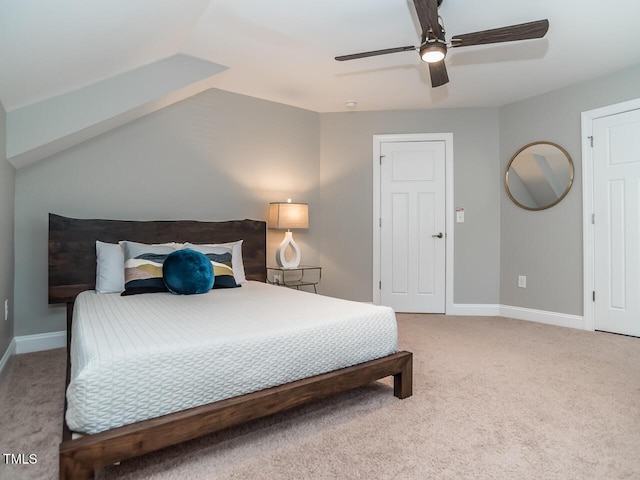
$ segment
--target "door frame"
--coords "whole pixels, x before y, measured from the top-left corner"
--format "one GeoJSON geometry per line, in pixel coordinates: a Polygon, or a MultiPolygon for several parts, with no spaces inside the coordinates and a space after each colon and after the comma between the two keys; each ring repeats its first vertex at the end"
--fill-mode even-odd
{"type": "Polygon", "coordinates": [[[453,133],[422,133],[420,134],[382,134],[373,136],[373,216],[372,220],[373,234],[373,267],[372,296],[374,304],[380,305],[381,297],[379,286],[381,279],[381,234],[379,225],[381,210],[381,167],[380,160],[382,143],[391,142],[410,142],[445,141],[445,290],[445,314],[453,309],[454,237],[454,207],[453,144],[453,133]]]}
{"type": "Polygon", "coordinates": [[[595,257],[594,226],[592,222],[592,215],[594,207],[594,180],[593,169],[594,165],[593,152],[591,145],[591,138],[593,134],[593,123],[596,119],[640,109],[640,98],[623,102],[587,111],[581,113],[582,151],[582,178],[583,200],[583,308],[584,328],[591,331],[595,331],[595,307],[592,294],[595,290],[595,278],[594,261],[595,257]]]}

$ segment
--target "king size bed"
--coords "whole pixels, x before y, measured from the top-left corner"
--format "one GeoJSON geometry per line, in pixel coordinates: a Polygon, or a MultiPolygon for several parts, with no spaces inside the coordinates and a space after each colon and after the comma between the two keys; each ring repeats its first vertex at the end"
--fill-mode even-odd
{"type": "MultiPolygon", "coordinates": [[[[398,351],[395,317],[391,309],[314,295],[266,284],[266,223],[249,220],[220,222],[173,221],[150,222],[72,219],[49,214],[49,304],[67,304],[68,357],[63,440],[60,446],[60,479],[92,478],[96,469],[282,411],[322,397],[355,388],[387,376],[394,376],[394,395],[401,399],[412,395],[412,353],[398,351]],[[174,242],[207,246],[242,242],[242,287],[214,289],[199,295],[176,295],[166,292],[126,296],[115,293],[96,293],[96,241],[115,245],[124,240],[149,244],[172,245],[164,248],[179,249],[174,242]]],[[[234,248],[233,274],[238,273],[234,248]]]]}

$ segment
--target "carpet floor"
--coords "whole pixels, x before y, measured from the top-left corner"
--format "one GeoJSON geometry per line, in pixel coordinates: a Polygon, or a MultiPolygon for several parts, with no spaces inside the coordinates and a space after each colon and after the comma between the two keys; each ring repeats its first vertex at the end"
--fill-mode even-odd
{"type": "MultiPolygon", "coordinates": [[[[97,479],[432,479],[640,479],[640,339],[598,332],[588,332],[496,317],[468,317],[398,314],[400,348],[414,352],[414,394],[402,401],[393,397],[391,379],[155,453],[97,471],[97,479]]],[[[60,439],[65,360],[64,349],[14,356],[0,385],[0,447],[3,453],[36,453],[38,463],[25,465],[0,464],[0,479],[57,479],[57,450],[60,439]]]]}

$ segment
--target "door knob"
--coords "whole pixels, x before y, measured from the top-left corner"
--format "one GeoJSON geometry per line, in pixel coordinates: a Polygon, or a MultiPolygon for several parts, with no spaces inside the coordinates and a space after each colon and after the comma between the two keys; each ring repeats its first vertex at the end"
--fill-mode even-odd
{"type": "Polygon", "coordinates": [[[437,234],[433,234],[432,237],[443,238],[443,234],[444,233],[440,232],[437,234]]]}

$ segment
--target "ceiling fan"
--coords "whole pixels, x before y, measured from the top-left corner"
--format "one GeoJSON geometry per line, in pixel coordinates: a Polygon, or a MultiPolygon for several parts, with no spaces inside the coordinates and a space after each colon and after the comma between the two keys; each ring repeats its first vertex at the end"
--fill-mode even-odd
{"type": "Polygon", "coordinates": [[[443,0],[413,0],[422,30],[420,47],[408,46],[377,50],[335,57],[336,61],[343,61],[407,51],[418,51],[422,60],[429,64],[432,87],[441,86],[449,82],[448,75],[444,61],[448,48],[454,48],[531,39],[542,38],[548,32],[549,24],[547,19],[459,35],[452,36],[450,42],[446,42],[444,26],[438,14],[438,9],[443,0]]]}

